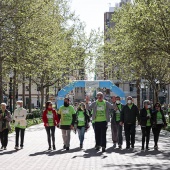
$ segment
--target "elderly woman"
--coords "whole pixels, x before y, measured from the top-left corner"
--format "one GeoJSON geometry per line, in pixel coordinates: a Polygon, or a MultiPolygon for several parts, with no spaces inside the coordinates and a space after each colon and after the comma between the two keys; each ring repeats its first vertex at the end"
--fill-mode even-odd
{"type": "Polygon", "coordinates": [[[142,133],[142,146],[141,150],[143,151],[144,149],[145,141],[146,139],[146,150],[149,150],[149,146],[150,134],[152,124],[151,113],[152,115],[151,105],[149,100],[145,100],[144,103],[144,108],[140,110],[140,121],[142,133]]]}
{"type": "Polygon", "coordinates": [[[8,142],[8,134],[11,129],[10,124],[11,120],[11,116],[10,112],[6,109],[6,103],[1,103],[0,118],[0,133],[1,145],[2,143],[1,149],[2,149],[6,150],[7,148],[6,149],[8,142]]]}
{"type": "Polygon", "coordinates": [[[154,106],[154,112],[152,114],[152,118],[153,124],[152,129],[154,137],[154,149],[157,150],[158,150],[158,143],[160,132],[162,128],[167,126],[163,111],[161,108],[161,105],[158,101],[154,106]]]}

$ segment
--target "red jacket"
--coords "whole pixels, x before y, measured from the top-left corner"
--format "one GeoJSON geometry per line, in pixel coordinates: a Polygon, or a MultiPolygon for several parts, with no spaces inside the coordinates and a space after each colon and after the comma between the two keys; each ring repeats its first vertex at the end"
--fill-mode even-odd
{"type": "MultiPolygon", "coordinates": [[[[53,116],[54,126],[55,126],[59,123],[59,119],[57,114],[55,110],[53,108],[52,110],[53,116]]],[[[42,118],[44,123],[44,126],[47,126],[48,122],[48,120],[47,116],[48,110],[46,110],[48,109],[44,110],[42,118]]]]}

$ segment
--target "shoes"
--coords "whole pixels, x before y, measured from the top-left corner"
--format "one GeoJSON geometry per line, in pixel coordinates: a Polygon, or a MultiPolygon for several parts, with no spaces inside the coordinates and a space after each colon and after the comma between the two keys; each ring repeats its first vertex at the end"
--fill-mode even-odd
{"type": "Polygon", "coordinates": [[[5,147],[1,146],[1,150],[2,149],[5,147]]]}
{"type": "Polygon", "coordinates": [[[101,147],[100,146],[96,146],[95,148],[98,152],[99,151],[101,147]]]}
{"type": "Polygon", "coordinates": [[[158,150],[158,146],[154,146],[154,150],[158,150]]]}
{"type": "Polygon", "coordinates": [[[53,146],[53,150],[56,150],[56,148],[54,144],[53,146]]]}
{"type": "Polygon", "coordinates": [[[17,146],[15,146],[14,149],[18,150],[20,148],[17,146]]]}
{"type": "Polygon", "coordinates": [[[131,145],[131,148],[134,149],[134,145],[131,145]]]}
{"type": "Polygon", "coordinates": [[[146,145],[146,150],[150,150],[151,149],[147,146],[146,145]]]}
{"type": "Polygon", "coordinates": [[[66,145],[65,146],[64,144],[63,149],[66,149],[66,145]]]}
{"type": "Polygon", "coordinates": [[[119,149],[122,149],[122,145],[118,145],[119,149]]]}
{"type": "Polygon", "coordinates": [[[48,149],[50,152],[51,148],[51,147],[49,147],[48,149]]]}
{"type": "Polygon", "coordinates": [[[69,150],[69,147],[66,147],[66,150],[69,150]]]}
{"type": "Polygon", "coordinates": [[[105,147],[102,147],[102,152],[105,152],[106,151],[105,147]]]}
{"type": "Polygon", "coordinates": [[[141,151],[144,151],[144,147],[143,148],[142,146],[141,151]]]}
{"type": "Polygon", "coordinates": [[[80,146],[81,150],[83,147],[83,145],[81,143],[80,146]]]}
{"type": "Polygon", "coordinates": [[[4,150],[7,150],[6,146],[5,148],[4,146],[4,150]]]}
{"type": "Polygon", "coordinates": [[[130,149],[130,146],[126,146],[126,149],[130,149]]]}
{"type": "Polygon", "coordinates": [[[114,150],[116,147],[116,143],[114,143],[113,146],[114,150]]]}
{"type": "Polygon", "coordinates": [[[20,147],[20,149],[23,149],[23,147],[20,147]]]}

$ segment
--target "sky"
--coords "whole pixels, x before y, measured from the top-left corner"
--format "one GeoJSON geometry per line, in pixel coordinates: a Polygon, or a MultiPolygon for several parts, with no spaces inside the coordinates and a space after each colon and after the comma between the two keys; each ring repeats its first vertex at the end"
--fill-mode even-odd
{"type": "Polygon", "coordinates": [[[89,32],[90,32],[91,29],[96,29],[100,28],[101,31],[103,31],[104,27],[104,13],[109,11],[109,6],[115,6],[116,3],[120,2],[120,0],[71,0],[71,10],[74,11],[75,11],[76,15],[78,15],[81,21],[84,21],[86,24],[86,31],[89,32]]]}

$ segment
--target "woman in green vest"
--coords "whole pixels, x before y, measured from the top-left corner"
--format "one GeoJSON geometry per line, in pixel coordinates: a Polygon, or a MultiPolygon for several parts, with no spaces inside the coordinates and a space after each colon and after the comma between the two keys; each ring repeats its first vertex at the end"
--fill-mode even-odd
{"type": "Polygon", "coordinates": [[[158,143],[160,132],[162,128],[167,126],[163,111],[161,108],[161,105],[158,101],[154,106],[154,112],[152,114],[152,118],[153,124],[152,129],[154,137],[154,149],[157,150],[158,150],[158,143]]]}
{"type": "Polygon", "coordinates": [[[90,118],[88,112],[85,107],[84,103],[81,103],[79,107],[78,106],[76,114],[77,122],[76,120],[77,124],[77,129],[79,137],[80,143],[80,148],[83,148],[84,135],[87,127],[88,127],[88,123],[90,122],[90,118]]]}

